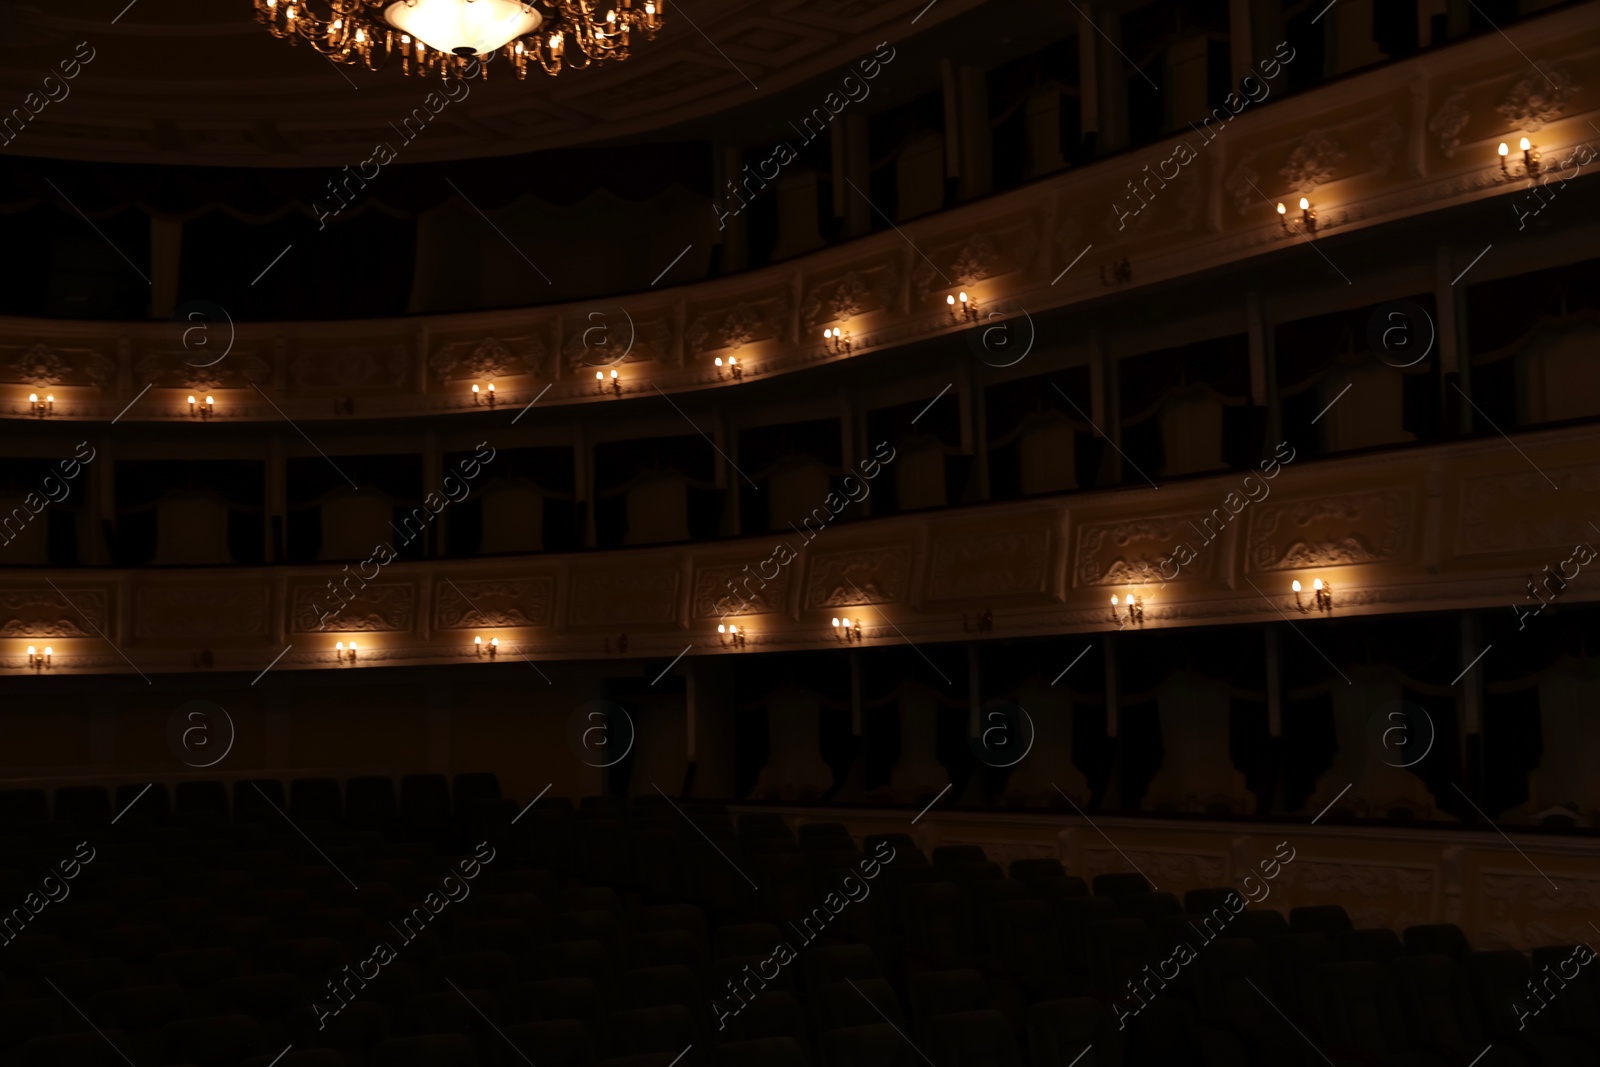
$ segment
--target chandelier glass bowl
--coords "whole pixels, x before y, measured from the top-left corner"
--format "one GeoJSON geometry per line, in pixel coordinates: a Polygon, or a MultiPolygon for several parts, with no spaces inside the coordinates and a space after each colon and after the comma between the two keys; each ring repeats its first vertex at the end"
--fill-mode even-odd
{"type": "Polygon", "coordinates": [[[531,33],[543,23],[543,16],[537,9],[514,0],[401,0],[387,5],[382,16],[391,26],[439,51],[460,55],[475,56],[487,54],[505,46],[508,42],[531,33]]]}
{"type": "Polygon", "coordinates": [[[502,53],[520,80],[535,66],[554,76],[564,69],[582,69],[597,63],[628,59],[635,39],[652,40],[663,24],[663,0],[438,0],[253,0],[256,19],[278,38],[306,44],[335,62],[378,70],[397,58],[403,74],[488,78],[490,61],[502,53]]]}

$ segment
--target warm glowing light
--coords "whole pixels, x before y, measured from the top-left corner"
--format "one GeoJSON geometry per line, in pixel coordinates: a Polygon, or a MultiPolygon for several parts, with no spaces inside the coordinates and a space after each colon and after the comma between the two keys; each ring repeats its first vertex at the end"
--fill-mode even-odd
{"type": "Polygon", "coordinates": [[[192,395],[187,396],[187,403],[190,405],[194,405],[196,402],[196,398],[192,395]]]}
{"type": "Polygon", "coordinates": [[[947,297],[947,304],[953,306],[955,302],[955,298],[952,294],[947,297]]]}
{"type": "Polygon", "coordinates": [[[726,632],[726,627],[720,623],[717,628],[717,633],[721,634],[726,632]]]}
{"type": "Polygon", "coordinates": [[[612,380],[616,380],[618,377],[618,372],[614,369],[610,371],[610,376],[612,380]]]}
{"type": "Polygon", "coordinates": [[[714,360],[714,365],[718,367],[724,366],[721,357],[716,357],[714,360]]]}
{"type": "MultiPolygon", "coordinates": [[[[30,393],[29,398],[29,403],[37,403],[38,398],[36,393],[30,393]]],[[[192,403],[192,397],[191,400],[192,403]]]]}
{"type": "Polygon", "coordinates": [[[597,371],[596,376],[597,381],[602,380],[604,376],[603,372],[597,371]]]}
{"type": "Polygon", "coordinates": [[[1298,593],[1302,590],[1301,583],[1297,580],[1292,581],[1292,591],[1298,593]]]}
{"type": "Polygon", "coordinates": [[[1519,144],[1520,150],[1527,152],[1531,146],[1530,140],[1526,137],[1522,137],[1519,144]]]}
{"type": "Polygon", "coordinates": [[[357,649],[357,643],[353,640],[349,644],[349,649],[353,654],[357,649]]]}
{"type": "Polygon", "coordinates": [[[1111,604],[1115,607],[1119,602],[1117,595],[1111,595],[1111,604]]]}
{"type": "Polygon", "coordinates": [[[844,628],[848,628],[852,625],[848,618],[841,618],[840,623],[844,628]]]}
{"type": "Polygon", "coordinates": [[[1301,210],[1307,210],[1310,206],[1308,198],[1302,197],[1299,202],[1299,206],[1301,210]]]}
{"type": "Polygon", "coordinates": [[[1498,147],[1498,154],[1503,157],[1507,156],[1509,151],[1508,145],[1504,142],[1501,142],[1498,147]]]}
{"type": "Polygon", "coordinates": [[[536,31],[543,21],[542,15],[531,5],[512,0],[400,0],[384,8],[384,18],[397,29],[404,31],[437,50],[458,54],[483,55],[494,51],[514,39],[536,31]]]}
{"type": "Polygon", "coordinates": [[[1320,578],[1314,579],[1313,586],[1314,591],[1319,591],[1323,589],[1323,581],[1320,578]]]}
{"type": "Polygon", "coordinates": [[[472,393],[477,394],[481,391],[477,384],[472,384],[471,389],[472,393]]]}
{"type": "Polygon", "coordinates": [[[838,628],[840,626],[841,622],[839,618],[836,617],[831,620],[831,623],[834,628],[838,628]]]}
{"type": "Polygon", "coordinates": [[[205,402],[208,407],[214,405],[214,398],[210,395],[205,396],[205,402]]]}
{"type": "Polygon", "coordinates": [[[498,648],[498,638],[496,637],[491,639],[490,643],[492,648],[498,648]]]}
{"type": "Polygon", "coordinates": [[[474,644],[481,646],[482,642],[481,636],[474,636],[474,644]]]}
{"type": "Polygon", "coordinates": [[[490,382],[487,387],[488,392],[492,394],[495,392],[495,384],[490,382]]]}
{"type": "Polygon", "coordinates": [[[27,647],[27,655],[32,656],[36,654],[36,647],[31,645],[27,647]]]}
{"type": "Polygon", "coordinates": [[[962,291],[959,295],[959,299],[962,304],[966,304],[968,301],[968,296],[966,292],[962,291]]]}
{"type": "Polygon", "coordinates": [[[1277,212],[1281,215],[1286,214],[1286,206],[1281,202],[1277,202],[1277,212]]]}
{"type": "Polygon", "coordinates": [[[826,340],[831,337],[833,332],[831,328],[825,328],[823,336],[826,340]]]}
{"type": "Polygon", "coordinates": [[[336,642],[336,651],[344,651],[344,644],[341,640],[340,642],[336,642]]]}
{"type": "Polygon", "coordinates": [[[727,364],[731,367],[737,365],[737,361],[736,357],[730,356],[727,364]]]}
{"type": "Polygon", "coordinates": [[[50,646],[45,646],[44,654],[48,657],[53,655],[53,648],[50,646]]]}

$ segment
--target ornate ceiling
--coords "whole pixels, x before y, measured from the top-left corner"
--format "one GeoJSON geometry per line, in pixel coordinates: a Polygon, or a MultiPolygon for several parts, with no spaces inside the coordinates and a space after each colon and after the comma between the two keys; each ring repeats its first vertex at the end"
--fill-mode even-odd
{"type": "MultiPolygon", "coordinates": [[[[341,68],[310,50],[273,39],[254,19],[246,0],[86,0],[74,12],[0,2],[0,114],[8,114],[34,92],[53,95],[13,140],[0,137],[0,153],[82,160],[239,166],[343,165],[366,157],[434,87],[428,80],[341,68]],[[42,85],[66,61],[93,56],[64,87],[42,85]]],[[[978,0],[799,0],[689,0],[669,7],[667,30],[628,62],[590,71],[475,83],[469,98],[441,113],[426,137],[406,147],[407,163],[510,154],[638,135],[752,103],[824,74],[887,39],[892,42],[933,29],[983,2],[978,0]]]]}

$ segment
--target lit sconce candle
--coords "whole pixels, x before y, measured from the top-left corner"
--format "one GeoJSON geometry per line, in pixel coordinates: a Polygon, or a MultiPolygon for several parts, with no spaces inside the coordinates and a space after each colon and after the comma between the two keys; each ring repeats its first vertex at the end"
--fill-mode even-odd
{"type": "Polygon", "coordinates": [[[832,623],[836,639],[844,643],[860,642],[862,638],[861,628],[859,622],[852,623],[849,618],[833,618],[832,623]]]}
{"type": "Polygon", "coordinates": [[[342,660],[354,663],[357,657],[357,643],[352,639],[347,649],[343,641],[336,642],[336,658],[342,660]]]}
{"type": "Polygon", "coordinates": [[[490,382],[487,386],[487,397],[488,405],[493,408],[496,402],[496,388],[494,383],[490,382]]]}
{"type": "Polygon", "coordinates": [[[1276,209],[1280,219],[1280,224],[1285,232],[1292,232],[1287,224],[1286,213],[1287,209],[1283,202],[1277,202],[1276,209]]]}
{"type": "Polygon", "coordinates": [[[35,646],[27,646],[28,665],[36,671],[50,668],[53,664],[53,649],[49,646],[45,646],[42,654],[38,652],[35,646]]]}
{"type": "MultiPolygon", "coordinates": [[[[612,393],[619,398],[622,394],[618,372],[614,368],[610,372],[610,384],[612,393]]],[[[605,376],[603,372],[596,371],[596,394],[603,394],[605,390],[605,376]]]]}
{"type": "Polygon", "coordinates": [[[1292,581],[1292,590],[1295,596],[1295,603],[1298,610],[1302,613],[1309,613],[1313,607],[1320,613],[1331,613],[1332,607],[1332,597],[1331,586],[1318,578],[1313,580],[1313,601],[1311,605],[1304,603],[1301,598],[1302,586],[1298,580],[1292,581]]]}
{"type": "MultiPolygon", "coordinates": [[[[474,636],[474,646],[475,654],[480,657],[484,655],[484,646],[481,636],[474,636]]],[[[498,638],[491,638],[488,648],[488,656],[492,659],[497,656],[498,648],[498,638]]]]}
{"type": "Polygon", "coordinates": [[[718,628],[719,639],[724,647],[737,648],[745,648],[746,634],[733,624],[723,625],[719,623],[718,628]]]}
{"type": "Polygon", "coordinates": [[[1537,177],[1541,170],[1541,160],[1537,149],[1525,135],[1519,142],[1519,148],[1523,154],[1523,165],[1521,175],[1513,175],[1508,166],[1509,149],[1506,143],[1500,142],[1497,151],[1499,156],[1502,173],[1507,177],[1520,176],[1530,178],[1537,177]]]}
{"type": "Polygon", "coordinates": [[[824,335],[825,347],[836,355],[846,355],[853,351],[849,333],[842,328],[825,328],[824,335]]]}
{"type": "Polygon", "coordinates": [[[480,402],[480,388],[478,384],[473,384],[471,387],[471,392],[473,395],[474,406],[478,405],[480,402]]]}
{"type": "Polygon", "coordinates": [[[978,310],[976,302],[970,299],[966,291],[962,291],[957,295],[947,295],[947,307],[952,323],[958,323],[964,320],[969,322],[974,321],[978,318],[978,310]]]}
{"type": "Polygon", "coordinates": [[[1317,215],[1308,198],[1302,197],[1299,201],[1299,207],[1302,212],[1302,222],[1307,232],[1315,234],[1317,226],[1317,215]]]}
{"type": "MultiPolygon", "coordinates": [[[[726,364],[728,371],[734,380],[742,380],[743,368],[739,364],[736,357],[729,356],[726,364]]],[[[724,379],[724,360],[717,356],[714,360],[719,380],[724,379]]]]}
{"type": "Polygon", "coordinates": [[[53,394],[48,394],[42,401],[36,393],[29,393],[30,412],[35,416],[42,418],[53,413],[53,405],[54,399],[53,394]]]}

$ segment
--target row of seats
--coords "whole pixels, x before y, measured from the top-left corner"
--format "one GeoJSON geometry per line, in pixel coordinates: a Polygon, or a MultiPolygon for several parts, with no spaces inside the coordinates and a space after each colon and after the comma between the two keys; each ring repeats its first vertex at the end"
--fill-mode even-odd
{"type": "MultiPolygon", "coordinates": [[[[1492,1041],[1481,1066],[1556,1067],[1600,1061],[1600,1002],[1591,978],[1568,982],[1525,1030],[1506,1011],[1545,964],[1569,959],[1569,949],[1475,954],[1456,926],[1356,931],[1341,907],[1245,911],[1221,923],[1227,888],[1163,895],[1136,873],[1077,879],[1052,860],[1020,860],[1003,869],[975,846],[942,846],[926,856],[905,834],[852,839],[839,823],[799,826],[764,812],[739,818],[711,805],[540,802],[526,812],[483,784],[464,799],[496,851],[450,904],[423,905],[466,854],[442,822],[408,818],[403,801],[388,824],[352,821],[349,798],[336,819],[302,810],[294,825],[235,817],[229,823],[138,809],[87,834],[97,851],[61,899],[0,923],[0,1063],[256,1064],[295,1067],[536,1064],[540,1067],[871,1067],[900,1064],[971,1067],[1368,1063],[1465,1067],[1492,1041]],[[819,917],[815,910],[849,870],[888,850],[865,899],[819,917]],[[1219,932],[1163,989],[1132,994],[1181,939],[1199,945],[1219,932]],[[373,963],[379,940],[396,950],[392,962],[373,963]],[[774,967],[780,941],[797,957],[774,967]]],[[[0,822],[0,893],[19,901],[70,849],[84,823],[60,818],[0,822]]],[[[433,809],[459,825],[464,805],[459,779],[451,807],[433,809]]]]}

